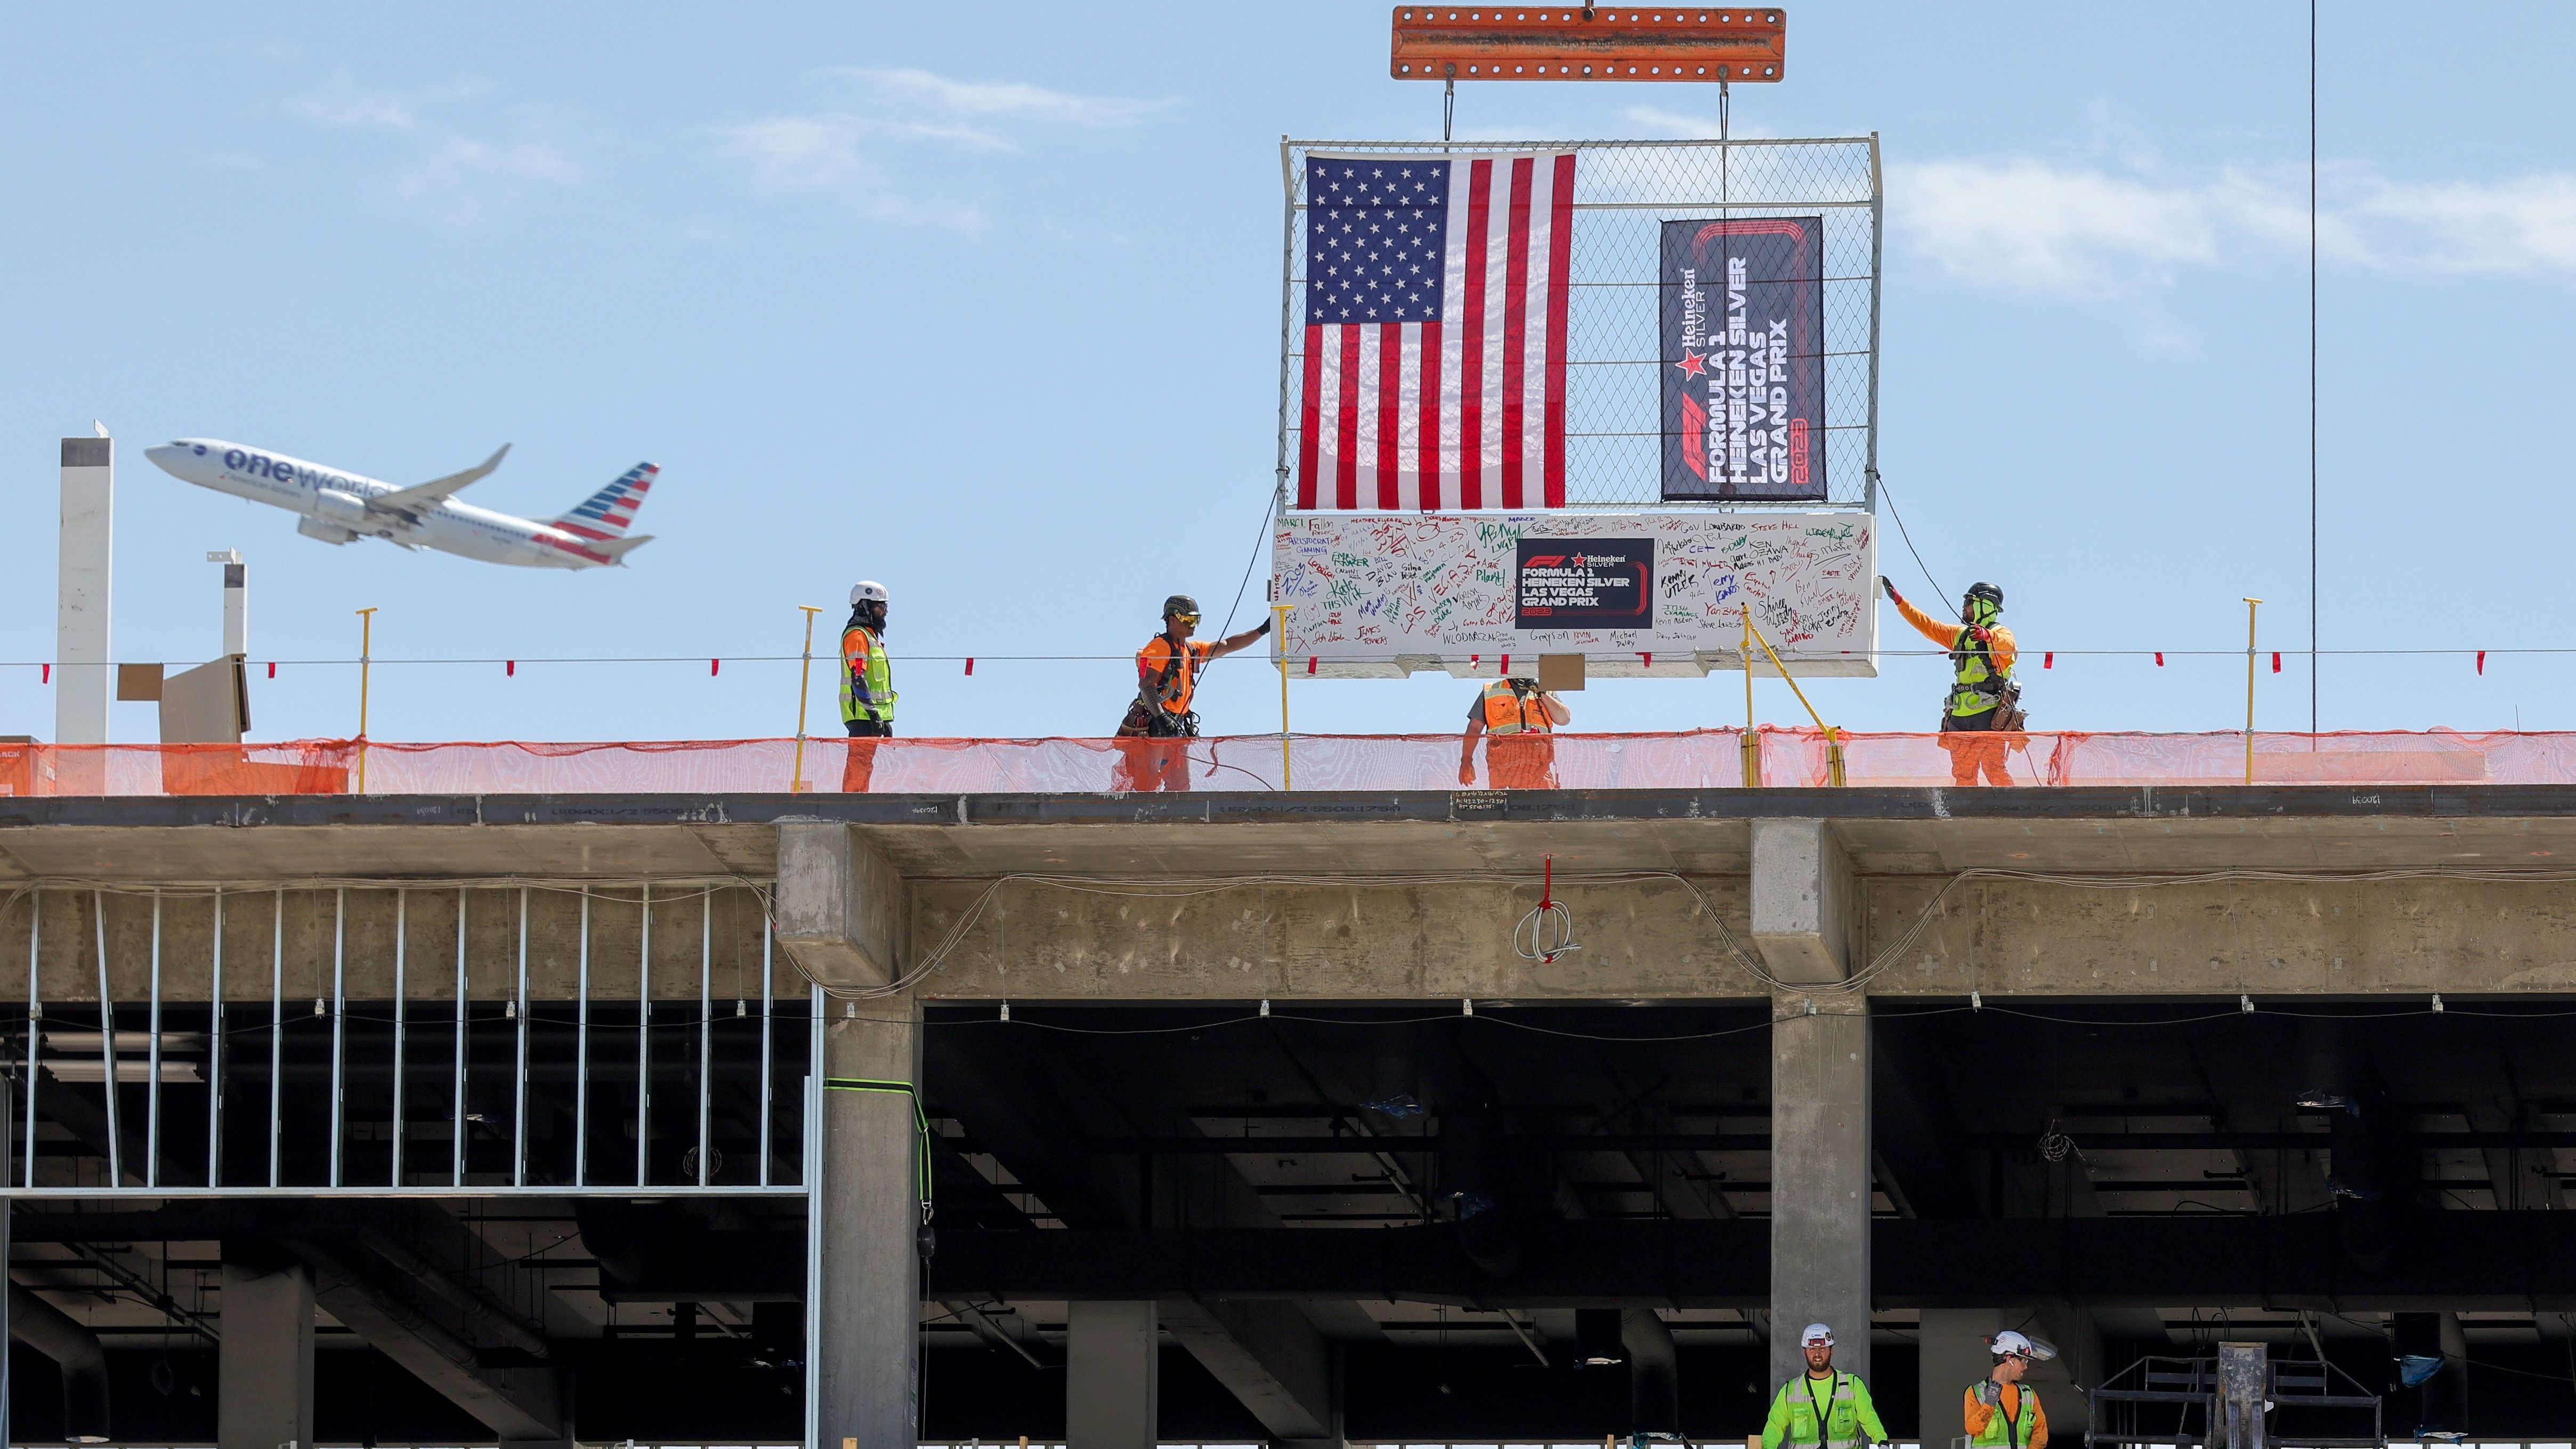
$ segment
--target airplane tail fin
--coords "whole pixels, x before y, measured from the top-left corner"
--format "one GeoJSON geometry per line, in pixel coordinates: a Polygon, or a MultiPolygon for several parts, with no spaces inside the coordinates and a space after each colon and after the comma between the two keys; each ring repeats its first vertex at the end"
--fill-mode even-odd
{"type": "Polygon", "coordinates": [[[612,483],[552,521],[552,525],[596,544],[624,538],[659,470],[654,464],[640,463],[612,483]]]}

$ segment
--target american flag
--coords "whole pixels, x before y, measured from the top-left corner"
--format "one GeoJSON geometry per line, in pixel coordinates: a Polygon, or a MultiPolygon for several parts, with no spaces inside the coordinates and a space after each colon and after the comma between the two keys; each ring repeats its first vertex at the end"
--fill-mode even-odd
{"type": "Polygon", "coordinates": [[[1297,507],[1306,511],[1564,507],[1566,320],[1575,154],[1568,153],[1442,157],[1307,156],[1307,300],[1297,507]]]}

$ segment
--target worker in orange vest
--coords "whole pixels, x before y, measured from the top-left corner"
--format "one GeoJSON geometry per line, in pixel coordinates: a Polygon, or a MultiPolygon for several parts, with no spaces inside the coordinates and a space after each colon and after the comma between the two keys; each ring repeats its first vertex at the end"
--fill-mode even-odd
{"type": "Polygon", "coordinates": [[[1474,751],[1479,735],[1487,736],[1487,771],[1489,787],[1497,789],[1556,789],[1552,735],[1555,727],[1570,722],[1570,710],[1556,697],[1524,678],[1504,677],[1484,686],[1469,710],[1463,738],[1459,778],[1461,785],[1474,785],[1474,751]]]}
{"type": "Polygon", "coordinates": [[[866,793],[871,785],[877,740],[894,736],[894,715],[897,699],[884,642],[890,593],[882,583],[863,579],[850,590],[851,615],[841,635],[839,703],[850,744],[846,748],[843,789],[846,793],[866,793]]]}
{"type": "Polygon", "coordinates": [[[1198,604],[1189,595],[1172,595],[1163,604],[1163,629],[1135,654],[1138,690],[1117,732],[1124,760],[1116,788],[1135,790],[1188,790],[1191,786],[1186,746],[1177,742],[1198,736],[1200,720],[1192,707],[1199,678],[1208,662],[1244,648],[1270,632],[1270,622],[1217,641],[1197,641],[1191,637],[1202,616],[1198,604]]]}
{"type": "Polygon", "coordinates": [[[1883,575],[1878,583],[1906,621],[1927,638],[1949,651],[1955,679],[1945,702],[1939,744],[1951,754],[1954,785],[2000,785],[2011,784],[2006,765],[2007,747],[2026,743],[2026,718],[2019,706],[2020,687],[2012,678],[2018,648],[2012,631],[1999,621],[2004,596],[1997,585],[1977,582],[1963,599],[1959,623],[1941,621],[1910,604],[1883,575]]]}
{"type": "Polygon", "coordinates": [[[2005,1330],[1987,1342],[1996,1362],[1989,1376],[1966,1390],[1963,1402],[1963,1425],[1973,1449],[2048,1449],[2049,1429],[2037,1392],[2022,1381],[2031,1363],[2056,1358],[2056,1347],[2015,1330],[2005,1330]]]}

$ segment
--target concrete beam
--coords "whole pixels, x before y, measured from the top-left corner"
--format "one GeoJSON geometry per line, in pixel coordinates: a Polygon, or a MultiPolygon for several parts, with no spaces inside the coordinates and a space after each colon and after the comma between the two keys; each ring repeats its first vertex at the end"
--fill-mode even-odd
{"type": "Polygon", "coordinates": [[[335,1252],[309,1241],[289,1245],[313,1270],[312,1301],[420,1380],[494,1431],[504,1441],[559,1441],[569,1437],[558,1377],[553,1369],[496,1369],[483,1367],[475,1346],[419,1310],[386,1285],[370,1278],[335,1252]]]}
{"type": "Polygon", "coordinates": [[[29,1289],[12,1282],[7,1287],[8,1336],[55,1361],[61,1373],[64,1437],[74,1442],[106,1440],[111,1432],[108,1366],[98,1334],[29,1289]]]}
{"type": "Polygon", "coordinates": [[[1828,822],[1820,819],[1769,819],[1752,821],[1751,932],[1753,944],[1777,979],[1802,984],[1820,984],[1845,980],[1854,963],[1856,889],[1852,864],[1828,822]]]}
{"type": "Polygon", "coordinates": [[[1339,1437],[1333,1408],[1331,1347],[1294,1304],[1280,1301],[1203,1302],[1191,1297],[1164,1298],[1157,1307],[1162,1327],[1251,1411],[1275,1440],[1325,1440],[1339,1437]]]}
{"type": "Polygon", "coordinates": [[[844,824],[818,822],[780,824],[775,906],[777,939],[807,974],[828,987],[857,988],[883,986],[901,974],[906,918],[905,881],[885,855],[844,824]]]}
{"type": "MultiPolygon", "coordinates": [[[[1447,999],[1751,998],[1766,990],[1740,967],[1680,880],[1568,885],[1560,877],[1555,894],[1568,905],[1582,947],[1550,963],[1524,959],[1512,947],[1513,926],[1539,902],[1538,883],[1470,882],[1433,885],[1263,885],[1161,898],[1015,883],[976,918],[922,990],[936,999],[1112,1000],[1447,999]]],[[[923,880],[914,885],[913,939],[944,941],[985,890],[982,882],[923,880]]],[[[1719,877],[1696,883],[1734,931],[1748,929],[1743,880],[1719,877]]]]}

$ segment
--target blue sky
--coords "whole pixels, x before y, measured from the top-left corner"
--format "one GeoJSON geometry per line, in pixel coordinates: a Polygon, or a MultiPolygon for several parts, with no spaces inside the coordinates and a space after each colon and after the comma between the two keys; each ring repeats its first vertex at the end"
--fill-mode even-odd
{"type": "MultiPolygon", "coordinates": [[[[252,566],[254,659],[350,658],[359,606],[378,606],[377,653],[399,659],[672,654],[692,664],[389,666],[376,671],[375,733],[408,739],[737,737],[793,728],[793,666],[703,662],[794,652],[803,603],[838,606],[857,576],[892,586],[896,653],[982,657],[900,667],[905,734],[1102,734],[1117,720],[1133,676],[1115,660],[1010,663],[1000,655],[1124,655],[1176,589],[1223,613],[1251,556],[1272,481],[1278,312],[1279,136],[1436,137],[1438,92],[1386,78],[1386,3],[1279,6],[835,6],[59,7],[18,12],[0,68],[0,181],[15,204],[0,250],[0,487],[15,566],[0,573],[0,660],[51,654],[56,440],[102,418],[120,439],[118,657],[199,660],[218,648],[218,547],[240,547],[252,566]],[[291,517],[178,484],[141,459],[141,446],[185,433],[224,436],[406,483],[515,447],[477,502],[551,515],[645,458],[663,466],[632,569],[560,575],[297,538],[291,517]]],[[[1756,135],[1881,134],[1889,172],[1881,467],[1927,563],[1951,590],[1994,579],[2028,648],[2068,650],[2029,687],[2040,727],[2217,729],[2242,720],[2242,658],[2180,658],[2179,650],[2242,648],[2245,595],[2262,595],[2266,648],[2307,643],[2306,8],[2289,4],[2112,7],[1795,4],[1786,84],[1738,92],[1736,124],[1756,135]],[[2072,651],[2166,648],[2170,667],[2072,651]]],[[[2334,3],[2324,29],[2323,588],[2325,648],[2543,648],[2562,644],[2564,346],[2576,273],[2576,168],[2559,62],[2576,47],[2576,9],[2334,3]]],[[[2566,656],[2496,654],[2480,678],[2465,657],[2328,657],[2321,709],[2328,728],[2576,728],[2566,656]]],[[[1714,96],[1675,85],[1520,86],[1462,90],[1462,135],[1536,137],[1694,135],[1714,124],[1714,96]]],[[[1300,730],[1454,730],[1468,686],[1426,678],[1298,685],[1300,730]]],[[[1669,729],[1736,718],[1736,682],[1600,683],[1575,701],[1580,728],[1669,729]]],[[[293,662],[254,684],[259,736],[351,731],[354,670],[293,662]]],[[[1926,728],[1941,686],[1934,661],[1893,658],[1877,681],[1821,681],[1812,697],[1851,728],[1926,728]]],[[[1216,671],[1203,706],[1212,731],[1275,729],[1277,680],[1251,659],[1216,671]]],[[[0,733],[52,733],[52,693],[19,664],[0,668],[0,733]]],[[[2262,682],[2266,727],[2305,727],[2308,674],[2298,656],[2262,682]]],[[[1930,591],[1891,534],[1881,562],[1909,591],[1930,591]]],[[[118,705],[118,738],[151,738],[150,706],[118,705]]],[[[1786,722],[1795,704],[1766,682],[1761,712],[1786,722]]]]}

